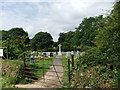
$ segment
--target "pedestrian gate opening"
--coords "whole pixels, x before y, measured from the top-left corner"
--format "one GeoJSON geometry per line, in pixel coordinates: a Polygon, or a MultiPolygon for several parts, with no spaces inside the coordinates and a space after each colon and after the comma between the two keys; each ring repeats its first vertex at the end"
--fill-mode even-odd
{"type": "Polygon", "coordinates": [[[41,85],[41,84],[45,87],[68,87],[70,86],[71,74],[71,66],[73,66],[69,64],[71,64],[71,62],[69,58],[61,58],[61,56],[57,56],[56,58],[45,58],[47,57],[41,58],[42,57],[38,58],[33,58],[35,59],[31,58],[33,59],[29,58],[25,58],[24,61],[24,76],[27,81],[30,82],[36,83],[41,85]]]}

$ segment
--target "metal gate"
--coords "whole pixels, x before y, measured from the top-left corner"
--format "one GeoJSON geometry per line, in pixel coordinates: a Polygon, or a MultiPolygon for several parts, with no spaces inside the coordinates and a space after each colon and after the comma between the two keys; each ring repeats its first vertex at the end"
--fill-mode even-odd
{"type": "Polygon", "coordinates": [[[58,88],[61,87],[70,87],[71,81],[71,74],[72,76],[71,72],[73,65],[74,67],[74,63],[73,58],[71,62],[69,58],[63,58],[60,56],[55,57],[57,58],[48,58],[44,57],[44,58],[39,57],[35,58],[25,58],[24,61],[24,76],[27,82],[31,82],[39,84],[43,86],[44,87],[51,87],[49,88],[54,87],[58,88]]]}

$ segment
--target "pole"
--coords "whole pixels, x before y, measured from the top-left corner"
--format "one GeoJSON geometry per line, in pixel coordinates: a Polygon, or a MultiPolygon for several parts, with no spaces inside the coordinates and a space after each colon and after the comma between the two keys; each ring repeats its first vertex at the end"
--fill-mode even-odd
{"type": "Polygon", "coordinates": [[[25,71],[26,63],[25,52],[23,55],[23,64],[24,62],[23,71],[23,75],[25,79],[25,71]]]}
{"type": "Polygon", "coordinates": [[[7,49],[6,55],[7,53],[7,60],[8,58],[8,46],[7,48],[6,51],[7,49]]]}
{"type": "Polygon", "coordinates": [[[71,76],[70,71],[70,59],[68,59],[68,74],[69,86],[70,87],[71,76]]]}
{"type": "Polygon", "coordinates": [[[74,67],[74,55],[70,55],[72,56],[72,70],[74,67]]]}
{"type": "Polygon", "coordinates": [[[26,66],[26,62],[25,53],[24,54],[24,59],[23,57],[24,61],[24,68],[26,66]]]}

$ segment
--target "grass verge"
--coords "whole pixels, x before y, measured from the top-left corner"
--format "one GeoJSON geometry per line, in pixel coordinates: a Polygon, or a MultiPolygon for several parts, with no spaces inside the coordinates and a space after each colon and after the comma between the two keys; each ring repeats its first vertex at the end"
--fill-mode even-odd
{"type": "Polygon", "coordinates": [[[21,71],[23,64],[22,60],[2,60],[2,88],[10,88],[14,87],[15,84],[20,83],[21,80],[23,79],[21,71]]]}

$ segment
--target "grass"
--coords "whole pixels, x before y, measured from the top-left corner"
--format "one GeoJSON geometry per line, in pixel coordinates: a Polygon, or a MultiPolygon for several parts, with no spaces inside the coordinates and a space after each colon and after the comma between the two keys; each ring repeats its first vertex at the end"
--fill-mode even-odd
{"type": "Polygon", "coordinates": [[[73,77],[72,73],[73,74],[75,70],[75,68],[77,64],[78,59],[74,56],[74,67],[72,67],[72,57],[70,55],[67,60],[65,54],[63,54],[63,58],[66,58],[62,60],[62,64],[64,65],[64,72],[65,72],[63,76],[64,77],[67,79],[62,79],[63,85],[63,87],[67,87],[71,86],[73,77]],[[70,59],[70,73],[68,73],[68,69],[69,71],[68,66],[68,59],[70,59]],[[69,76],[71,78],[69,83],[69,76]]]}
{"type": "MultiPolygon", "coordinates": [[[[52,64],[54,60],[55,59],[36,59],[34,60],[34,64],[30,64],[30,60],[28,58],[27,63],[27,67],[32,68],[30,69],[26,69],[27,72],[29,72],[25,74],[33,77],[29,77],[25,78],[29,80],[26,80],[30,83],[33,83],[34,80],[38,80],[40,78],[45,75],[45,74],[50,68],[50,67],[52,64]],[[35,70],[36,69],[38,70],[35,70]],[[35,77],[36,77],[36,78],[35,79],[35,77]],[[31,79],[32,79],[32,80],[31,81],[31,79]]],[[[56,57],[55,55],[53,58],[56,57]]]]}
{"type": "MultiPolygon", "coordinates": [[[[31,73],[27,73],[28,75],[38,77],[40,78],[41,77],[49,70],[51,65],[49,64],[52,64],[54,60],[55,59],[35,59],[34,62],[34,64],[30,64],[30,60],[27,60],[28,64],[27,63],[28,67],[38,69],[40,70],[36,70],[30,69],[26,71],[32,72],[32,75],[31,73]],[[42,71],[42,70],[46,70],[47,71],[42,71]]],[[[72,68],[72,64],[70,64],[70,70],[71,70],[69,75],[68,70],[68,59],[69,57],[70,61],[72,61],[71,58],[71,56],[70,56],[67,58],[66,59],[65,54],[61,57],[64,59],[61,59],[62,63],[64,67],[63,66],[64,72],[64,73],[62,81],[63,85],[61,86],[65,87],[69,87],[70,85],[69,80],[69,76],[70,76],[72,81],[72,73],[74,69],[72,68]]],[[[36,78],[32,77],[30,78],[31,77],[27,78],[29,83],[31,82],[32,84],[33,82],[34,81],[30,80],[29,79],[38,80],[38,78],[36,78]]],[[[77,59],[75,59],[74,61],[75,67],[77,63],[77,59]]],[[[57,56],[52,57],[54,58],[57,56]]]]}
{"type": "Polygon", "coordinates": [[[2,60],[2,87],[5,88],[3,87],[7,88],[14,87],[14,86],[17,82],[18,84],[19,82],[22,78],[21,74],[20,76],[20,71],[22,67],[23,63],[22,60],[2,60]]]}
{"type": "MultiPolygon", "coordinates": [[[[71,57],[70,55],[67,59],[64,53],[62,56],[62,58],[65,58],[61,60],[64,67],[63,66],[64,71],[63,80],[62,78],[63,85],[61,86],[65,87],[69,87],[70,86],[69,79],[70,74],[68,72],[69,68],[68,70],[68,60],[69,58],[71,62],[71,57]],[[65,78],[65,79],[64,80],[64,78],[65,78]]],[[[72,68],[71,63],[70,65],[70,71],[72,68]]]]}
{"type": "MultiPolygon", "coordinates": [[[[11,85],[14,85],[18,83],[26,84],[29,83],[33,83],[33,81],[28,79],[38,80],[38,78],[32,78],[34,77],[30,78],[26,77],[27,79],[25,80],[21,75],[20,77],[20,72],[19,74],[22,65],[23,68],[23,61],[21,60],[3,60],[3,68],[2,66],[3,74],[2,72],[3,80],[2,78],[3,82],[3,87],[15,87],[11,85]]],[[[43,76],[50,68],[50,67],[52,64],[54,60],[55,59],[36,59],[34,60],[34,64],[30,64],[30,60],[29,59],[25,60],[27,61],[27,66],[30,68],[38,69],[40,70],[27,69],[25,70],[32,73],[25,73],[28,75],[36,77],[40,77],[39,78],[43,76]],[[42,71],[42,70],[46,70],[47,71],[42,71]]],[[[64,67],[64,72],[65,72],[63,76],[64,77],[66,78],[64,79],[62,79],[63,85],[64,87],[68,87],[70,85],[69,82],[68,76],[69,78],[68,69],[68,58],[67,60],[65,56],[64,54],[62,58],[64,58],[66,59],[61,59],[63,65],[64,65],[63,69],[64,67]]],[[[70,68],[72,71],[72,67],[70,64],[70,68]]],[[[57,56],[52,57],[54,58],[57,56]]],[[[70,58],[71,60],[71,57],[67,57],[70,58]]]]}
{"type": "MultiPolygon", "coordinates": [[[[31,68],[39,69],[40,70],[36,70],[30,69],[26,71],[32,72],[32,74],[30,73],[26,73],[29,75],[37,77],[42,77],[47,71],[48,69],[49,70],[51,65],[49,64],[52,64],[54,60],[55,59],[35,59],[34,62],[34,64],[30,64],[30,60],[27,60],[28,64],[26,65],[31,68]],[[41,71],[43,70],[47,70],[45,71],[41,71]],[[39,65],[40,64],[42,65],[39,65]]],[[[63,78],[65,79],[62,79],[63,85],[61,86],[66,87],[68,87],[70,85],[69,82],[68,76],[69,78],[68,69],[68,59],[66,59],[65,54],[64,54],[62,58],[63,58],[65,59],[61,59],[62,63],[64,67],[63,66],[64,72],[63,78]]],[[[29,83],[31,82],[32,83],[34,82],[30,79],[37,80],[39,79],[37,78],[35,78],[31,77],[32,78],[28,77],[30,78],[27,78],[29,83]]],[[[70,68],[72,71],[72,66],[70,63],[70,68]]],[[[70,57],[67,57],[71,59],[71,55],[70,57]]],[[[52,57],[54,58],[57,56],[52,57]]]]}

